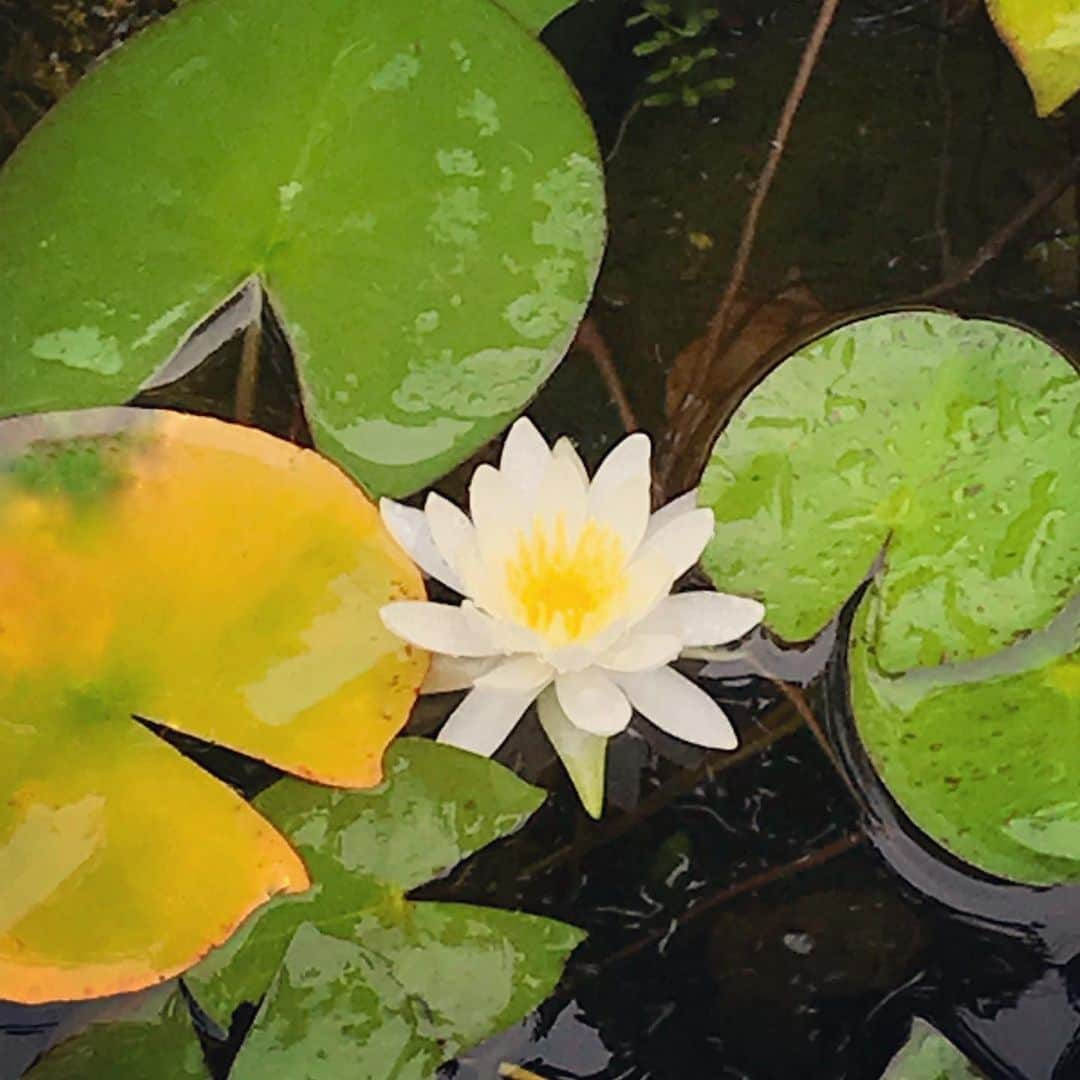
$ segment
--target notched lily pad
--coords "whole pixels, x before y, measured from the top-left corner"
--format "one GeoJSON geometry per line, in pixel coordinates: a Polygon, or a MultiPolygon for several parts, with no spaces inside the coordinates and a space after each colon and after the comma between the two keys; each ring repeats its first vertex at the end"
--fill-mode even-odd
{"type": "Polygon", "coordinates": [[[1066,359],[1043,341],[1013,326],[927,311],[878,315],[833,331],[788,358],[744,400],[715,446],[701,486],[701,501],[715,510],[718,527],[703,562],[719,588],[764,600],[770,626],[789,641],[811,638],[833,616],[886,547],[875,636],[877,664],[891,672],[988,655],[1045,624],[1062,608],[1080,580],[1080,475],[1072,463],[1080,427],[1080,377],[1066,359]]]}
{"type": "Polygon", "coordinates": [[[201,0],[184,5],[100,64],[29,134],[0,174],[0,402],[7,413],[120,404],[150,383],[195,326],[255,276],[260,279],[291,340],[311,431],[319,448],[372,490],[396,495],[422,487],[490,438],[528,401],[564,354],[596,279],[605,230],[602,171],[591,126],[565,74],[530,32],[566,4],[551,0],[507,0],[510,15],[490,0],[445,0],[437,4],[357,4],[349,0],[201,0]]]}
{"type": "Polygon", "coordinates": [[[376,510],[344,475],[318,456],[247,428],[168,412],[118,409],[22,418],[0,424],[0,791],[0,998],[29,1002],[99,996],[145,987],[187,968],[272,894],[304,890],[308,873],[288,842],[249,805],[135,721],[143,717],[326,783],[363,786],[379,782],[383,749],[406,720],[427,661],[383,630],[377,609],[393,597],[424,595],[418,572],[384,532],[376,510]]]}
{"type": "Polygon", "coordinates": [[[1031,89],[1039,116],[1046,116],[1069,100],[1080,88],[1080,6],[1076,0],[988,0],[988,8],[999,34],[1012,53],[1031,89]]]}
{"type": "Polygon", "coordinates": [[[542,801],[543,794],[487,759],[428,741],[402,738],[387,753],[387,781],[375,791],[344,793],[285,779],[256,799],[256,807],[293,839],[319,884],[310,896],[275,900],[185,978],[202,1007],[225,1026],[241,1001],[263,1002],[230,1074],[233,1080],[264,1077],[272,1068],[289,1075],[310,1075],[316,1061],[321,1075],[366,1078],[430,1076],[441,1061],[520,1019],[552,992],[567,956],[583,937],[574,927],[536,916],[459,904],[410,901],[404,893],[451,869],[461,859],[521,826],[542,801]]]}

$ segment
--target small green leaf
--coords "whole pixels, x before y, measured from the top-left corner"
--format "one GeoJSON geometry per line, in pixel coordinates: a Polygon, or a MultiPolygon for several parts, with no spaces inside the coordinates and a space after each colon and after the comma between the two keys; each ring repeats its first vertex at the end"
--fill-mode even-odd
{"type": "Polygon", "coordinates": [[[640,57],[651,55],[664,49],[671,45],[678,38],[669,30],[659,30],[652,37],[634,46],[633,53],[640,57]]]}
{"type": "Polygon", "coordinates": [[[136,1002],[116,1004],[118,1009],[131,1008],[131,1012],[104,1017],[92,1023],[89,1029],[55,1047],[26,1075],[30,1080],[87,1080],[100,1077],[152,1077],[156,1080],[208,1080],[210,1074],[205,1065],[201,1046],[191,1022],[188,1008],[174,982],[139,995],[136,1002]]]}
{"type": "Polygon", "coordinates": [[[387,754],[387,779],[380,788],[364,792],[333,791],[286,779],[260,796],[255,805],[292,838],[317,883],[311,895],[273,903],[185,978],[201,1005],[224,1025],[240,1002],[265,1000],[234,1067],[233,1080],[266,1076],[271,1063],[292,1062],[291,1076],[318,1066],[329,1076],[347,1075],[375,1080],[391,1075],[425,1078],[444,1059],[521,1018],[552,991],[567,955],[583,938],[579,930],[541,917],[463,905],[408,901],[405,892],[445,872],[473,852],[519,827],[542,801],[543,794],[485,758],[425,740],[402,739],[387,754]]]}
{"type": "Polygon", "coordinates": [[[731,90],[735,84],[735,80],[730,77],[718,77],[718,78],[707,80],[697,85],[696,90],[702,98],[710,98],[719,96],[731,90]]]}
{"type": "Polygon", "coordinates": [[[681,100],[679,94],[668,91],[663,91],[651,94],[642,99],[643,106],[648,107],[658,107],[676,103],[681,100]]]}
{"type": "Polygon", "coordinates": [[[835,330],[791,356],[743,400],[714,449],[701,486],[701,502],[714,509],[718,527],[703,562],[720,589],[763,599],[769,625],[787,640],[806,640],[822,628],[854,590],[887,544],[881,609],[875,629],[878,664],[891,672],[988,655],[1052,619],[1080,581],[1080,471],[1073,464],[1080,421],[1080,377],[1066,359],[1043,341],[1013,326],[932,312],[879,315],[835,330]]]}
{"type": "Polygon", "coordinates": [[[881,1080],[985,1080],[984,1075],[947,1039],[929,1024],[917,1017],[913,1022],[908,1040],[890,1062],[881,1080]]]}
{"type": "Polygon", "coordinates": [[[999,34],[1010,50],[1028,82],[1034,96],[1038,115],[1045,116],[1067,102],[1080,88],[1080,4],[1073,0],[988,0],[988,7],[999,34]]]}

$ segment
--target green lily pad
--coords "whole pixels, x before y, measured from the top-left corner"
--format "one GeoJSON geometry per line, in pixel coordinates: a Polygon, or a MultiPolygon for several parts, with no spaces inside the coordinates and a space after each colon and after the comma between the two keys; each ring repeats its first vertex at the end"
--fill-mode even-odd
{"type": "Polygon", "coordinates": [[[188,1007],[174,983],[142,994],[129,1012],[114,1018],[103,1018],[92,1023],[88,1030],[61,1043],[44,1056],[28,1073],[29,1080],[87,1080],[92,1077],[153,1077],[157,1080],[207,1080],[209,1073],[204,1062],[202,1048],[191,1021],[188,1007]]]}
{"type": "Polygon", "coordinates": [[[984,1080],[984,1075],[944,1036],[931,1025],[917,1017],[912,1024],[911,1032],[907,1041],[890,1062],[881,1080],[984,1080]]]}
{"type": "Polygon", "coordinates": [[[1080,4],[1075,0],[988,0],[988,8],[999,34],[1012,53],[1031,89],[1039,116],[1046,116],[1069,100],[1080,88],[1080,4]]]}
{"type": "MultiPolygon", "coordinates": [[[[194,327],[253,278],[259,279],[290,337],[316,445],[372,490],[397,495],[422,487],[490,438],[527,402],[562,357],[583,311],[598,269],[604,234],[603,176],[591,126],[564,72],[521,22],[490,0],[363,4],[345,0],[200,0],[184,5],[100,64],[30,133],[0,173],[0,402],[7,413],[123,403],[151,381],[194,327]]],[[[552,0],[513,0],[507,8],[533,28],[562,6],[552,0]]]]}
{"type": "Polygon", "coordinates": [[[573,6],[578,0],[497,0],[500,6],[506,10],[531,31],[538,33],[559,15],[573,6]]]}
{"type": "Polygon", "coordinates": [[[574,927],[536,916],[464,905],[407,900],[406,892],[449,870],[461,859],[523,825],[543,799],[542,793],[487,759],[429,741],[403,738],[387,754],[387,781],[379,788],[364,792],[333,791],[286,779],[256,799],[257,808],[293,839],[318,885],[307,896],[272,902],[227,943],[184,977],[202,1007],[225,1026],[241,1001],[263,1002],[230,1074],[236,1080],[272,1074],[381,1080],[387,1076],[424,1080],[445,1059],[520,1019],[552,992],[567,956],[584,936],[574,927]]]}
{"type": "Polygon", "coordinates": [[[999,877],[1037,885],[1080,881],[1080,779],[1073,764],[1080,760],[1080,602],[1076,601],[1046,630],[986,659],[888,677],[879,670],[870,632],[878,597],[871,591],[858,615],[850,660],[852,702],[858,731],[880,776],[904,810],[921,829],[962,860],[999,877]]]}
{"type": "Polygon", "coordinates": [[[927,311],[880,315],[835,330],[792,355],[744,400],[715,446],[701,486],[700,500],[715,511],[718,529],[702,560],[719,589],[760,597],[768,607],[767,623],[787,640],[809,639],[829,621],[885,548],[880,607],[873,630],[877,664],[889,672],[986,656],[1046,623],[1063,607],[1080,577],[1080,471],[1072,464],[1080,425],[1080,376],[1064,357],[1035,336],[1012,326],[927,311]]]}
{"type": "Polygon", "coordinates": [[[147,987],[191,966],[274,893],[305,890],[308,871],[284,837],[237,795],[136,722],[146,718],[324,783],[370,787],[382,779],[382,753],[410,712],[428,660],[384,630],[377,611],[392,598],[424,596],[420,574],[390,539],[375,508],[349,479],[319,455],[238,425],[168,412],[119,408],[14,419],[0,424],[0,792],[0,998],[32,1003],[103,996],[147,987]]]}

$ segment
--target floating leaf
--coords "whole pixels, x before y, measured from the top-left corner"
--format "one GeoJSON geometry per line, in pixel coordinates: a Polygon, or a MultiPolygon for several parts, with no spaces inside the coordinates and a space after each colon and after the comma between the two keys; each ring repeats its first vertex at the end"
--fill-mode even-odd
{"type": "Polygon", "coordinates": [[[497,0],[499,6],[510,13],[521,23],[533,32],[538,33],[558,16],[576,4],[578,0],[497,0]]]}
{"type": "MultiPolygon", "coordinates": [[[[565,73],[525,28],[490,0],[446,0],[437,4],[356,4],[348,0],[204,0],[183,6],[98,65],[26,138],[0,174],[0,401],[8,413],[120,403],[150,382],[193,328],[253,277],[260,278],[290,337],[310,425],[318,447],[371,489],[396,494],[423,487],[492,436],[521,408],[560,360],[583,310],[598,268],[604,233],[602,176],[593,132],[565,73]]],[[[509,8],[531,23],[560,6],[552,0],[513,0],[509,8]]]]}
{"type": "Polygon", "coordinates": [[[701,488],[701,502],[714,508],[719,526],[703,562],[720,589],[764,599],[771,627],[790,641],[815,635],[854,590],[886,544],[880,613],[875,629],[877,661],[888,672],[988,655],[1030,630],[1044,625],[1062,608],[1080,576],[1080,472],[1072,463],[1080,418],[1080,378],[1065,358],[1036,337],[1011,326],[931,312],[907,312],[873,317],[833,331],[789,358],[744,400],[714,448],[701,488]]]}
{"type": "Polygon", "coordinates": [[[27,1074],[30,1080],[88,1080],[95,1077],[152,1077],[156,1080],[206,1080],[208,1074],[199,1040],[192,1025],[188,1007],[174,984],[145,993],[129,1014],[95,1020],[88,1030],[60,1044],[52,1050],[27,1074]]]}
{"type": "Polygon", "coordinates": [[[870,591],[857,621],[850,663],[852,702],[858,731],[882,779],[916,825],[959,858],[1000,877],[1038,885],[1080,880],[1080,780],[1072,763],[1080,760],[1080,601],[1074,601],[1049,629],[986,659],[887,677],[878,670],[868,628],[873,625],[877,595],[870,591]]]}
{"type": "Polygon", "coordinates": [[[946,1038],[925,1021],[915,1018],[907,1041],[890,1062],[881,1080],[984,1080],[983,1074],[946,1038]]]}
{"type": "Polygon", "coordinates": [[[133,408],[21,418],[0,424],[0,791],[0,998],[29,1002],[105,995],[146,986],[189,967],[271,894],[306,888],[306,870],[284,839],[240,798],[135,721],[143,717],[328,783],[367,786],[380,780],[382,751],[407,718],[427,662],[383,630],[377,609],[392,597],[424,595],[418,573],[384,532],[375,509],[346,477],[323,459],[258,432],[210,419],[133,408]]]}
{"type": "Polygon", "coordinates": [[[318,885],[309,896],[275,900],[185,978],[203,1008],[225,1026],[241,1001],[263,1002],[230,1075],[235,1080],[280,1075],[325,1075],[377,1080],[390,1076],[425,1078],[444,1060],[521,1018],[551,993],[567,955],[583,937],[577,929],[544,918],[465,905],[408,901],[404,893],[451,869],[458,861],[519,827],[541,803],[543,794],[487,759],[426,740],[402,739],[387,754],[387,780],[378,790],[345,793],[285,779],[260,796],[254,804],[296,843],[318,885]]]}
{"type": "Polygon", "coordinates": [[[1023,73],[1034,95],[1038,116],[1046,116],[1069,100],[1080,88],[1080,3],[1076,0],[988,0],[988,8],[999,34],[1010,50],[1023,73]]]}

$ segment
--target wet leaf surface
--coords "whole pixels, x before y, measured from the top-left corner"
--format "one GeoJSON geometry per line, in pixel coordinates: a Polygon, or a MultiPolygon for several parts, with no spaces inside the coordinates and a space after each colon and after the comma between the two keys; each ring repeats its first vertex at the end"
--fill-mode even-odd
{"type": "Polygon", "coordinates": [[[1015,58],[1030,86],[1039,116],[1046,116],[1069,100],[1080,88],[1080,4],[1072,0],[988,0],[988,8],[998,31],[1015,58]]]}
{"type": "Polygon", "coordinates": [[[850,661],[852,701],[858,730],[881,777],[916,825],[961,859],[999,877],[1034,884],[1080,881],[1080,784],[1071,763],[1080,760],[1080,637],[1078,633],[1078,605],[1075,601],[1048,630],[985,660],[918,671],[890,679],[875,665],[875,649],[867,628],[873,623],[876,594],[869,593],[857,626],[850,661]]]}
{"type": "MultiPolygon", "coordinates": [[[[297,6],[282,0],[209,0],[174,12],[99,66],[26,138],[0,175],[0,222],[6,240],[0,266],[0,392],[7,413],[121,403],[150,381],[195,326],[253,277],[260,278],[292,341],[311,431],[319,447],[374,491],[403,493],[436,478],[499,430],[528,400],[562,357],[591,290],[604,236],[603,183],[591,127],[563,71],[522,25],[488,0],[453,0],[441,4],[355,6],[331,0],[297,6]]],[[[558,4],[522,3],[512,9],[527,20],[544,19],[558,4]]]]}
{"type": "Polygon", "coordinates": [[[1063,606],[1080,576],[1080,473],[1070,464],[1080,416],[1080,377],[1063,356],[1032,335],[1011,326],[931,312],[906,312],[869,318],[834,331],[791,356],[746,398],[717,442],[701,486],[701,501],[716,510],[717,532],[702,561],[720,589],[757,595],[768,605],[767,624],[788,641],[810,638],[831,618],[885,548],[881,607],[873,630],[878,664],[887,672],[985,656],[1031,630],[1045,625],[1063,606]]]}
{"type": "Polygon", "coordinates": [[[0,673],[4,721],[0,726],[0,786],[8,794],[0,815],[0,998],[30,1002],[98,996],[144,987],[187,968],[272,894],[305,889],[308,873],[288,843],[244,801],[138,723],[140,716],[326,783],[363,786],[379,782],[383,749],[408,716],[427,662],[382,629],[377,609],[391,597],[424,595],[418,572],[385,534],[376,510],[344,475],[317,455],[240,426],[165,412],[118,409],[17,419],[0,425],[0,673]]]}
{"type": "Polygon", "coordinates": [[[552,992],[567,956],[583,937],[577,929],[549,919],[469,905],[408,901],[404,893],[453,868],[460,860],[521,826],[542,801],[542,793],[486,759],[427,741],[408,739],[396,742],[387,757],[387,782],[371,792],[339,792],[284,779],[257,799],[254,805],[295,842],[317,884],[312,894],[271,903],[186,978],[201,1006],[226,1027],[234,1009],[244,1001],[263,1001],[230,1075],[235,1078],[266,1076],[272,1067],[285,1075],[425,1078],[445,1059],[518,1020],[552,992]]]}

